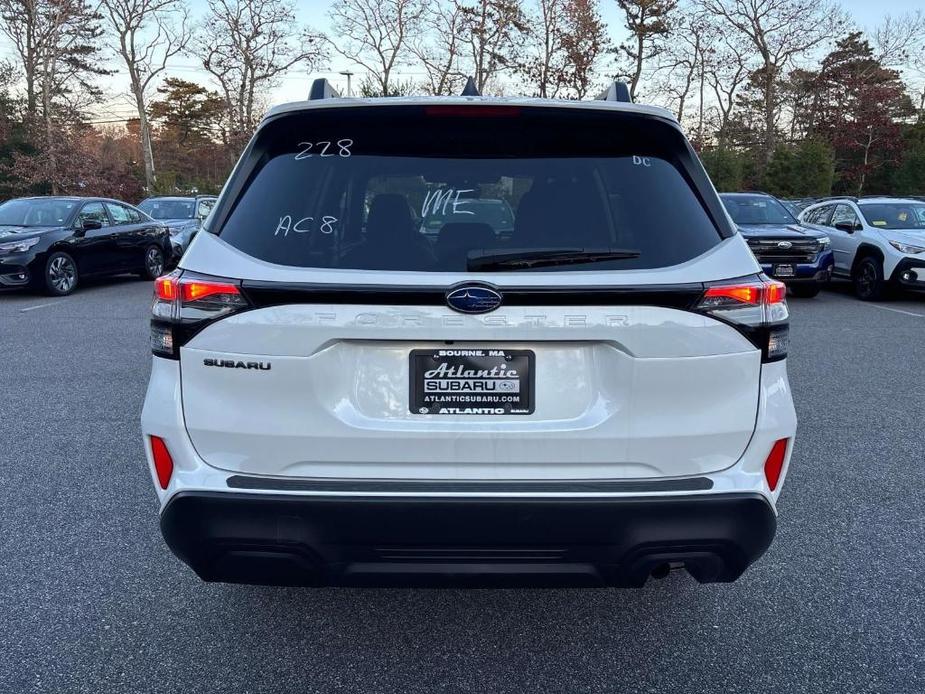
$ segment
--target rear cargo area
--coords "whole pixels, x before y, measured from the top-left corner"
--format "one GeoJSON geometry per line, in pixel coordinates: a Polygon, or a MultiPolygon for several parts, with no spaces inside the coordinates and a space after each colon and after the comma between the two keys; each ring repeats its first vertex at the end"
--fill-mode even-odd
{"type": "Polygon", "coordinates": [[[434,306],[377,307],[342,305],[287,305],[248,311],[208,326],[182,350],[182,393],[187,430],[198,453],[211,466],[240,473],[307,478],[418,479],[636,479],[698,475],[732,466],[745,449],[754,430],[759,391],[760,353],[733,328],[700,314],[662,307],[506,307],[487,316],[465,316],[434,306]],[[532,354],[532,414],[422,414],[413,405],[413,350],[519,350],[532,354]],[[245,369],[214,365],[218,362],[243,363],[245,369]]]}

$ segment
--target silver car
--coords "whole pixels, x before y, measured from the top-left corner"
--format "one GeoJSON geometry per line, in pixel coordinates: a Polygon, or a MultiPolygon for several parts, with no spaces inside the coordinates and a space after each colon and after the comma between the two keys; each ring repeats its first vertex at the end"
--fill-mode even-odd
{"type": "Polygon", "coordinates": [[[162,196],[150,197],[141,202],[138,207],[152,218],[165,224],[169,229],[174,260],[178,260],[185,251],[192,239],[201,227],[203,222],[210,213],[218,197],[211,195],[196,195],[194,196],[162,196]]]}

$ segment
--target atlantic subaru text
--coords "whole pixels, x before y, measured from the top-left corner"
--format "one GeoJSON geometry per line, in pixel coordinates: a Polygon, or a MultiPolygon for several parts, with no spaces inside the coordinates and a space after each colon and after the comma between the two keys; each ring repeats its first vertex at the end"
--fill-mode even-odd
{"type": "Polygon", "coordinates": [[[766,276],[728,215],[676,120],[664,109],[630,103],[625,85],[616,84],[598,101],[482,98],[470,86],[462,97],[342,99],[320,80],[308,100],[270,110],[245,150],[206,222],[174,271],[156,280],[151,329],[153,364],[142,419],[146,454],[160,503],[161,529],[170,549],[204,580],[287,585],[520,585],[637,586],[682,567],[699,582],[733,581],[767,550],[776,531],[776,508],[794,443],[796,421],[786,369],[789,317],[784,284],[766,276]]]}

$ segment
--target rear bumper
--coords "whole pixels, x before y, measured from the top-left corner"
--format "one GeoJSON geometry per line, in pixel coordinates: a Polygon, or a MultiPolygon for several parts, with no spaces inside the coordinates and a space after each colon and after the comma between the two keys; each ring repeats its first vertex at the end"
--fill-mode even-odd
{"type": "Polygon", "coordinates": [[[700,582],[732,582],[769,547],[775,533],[776,515],[762,494],[737,493],[651,497],[591,498],[440,498],[364,496],[321,496],[187,491],[174,495],[162,510],[161,528],[170,549],[204,580],[277,585],[348,585],[399,586],[420,585],[641,586],[655,569],[681,564],[700,582]]]}

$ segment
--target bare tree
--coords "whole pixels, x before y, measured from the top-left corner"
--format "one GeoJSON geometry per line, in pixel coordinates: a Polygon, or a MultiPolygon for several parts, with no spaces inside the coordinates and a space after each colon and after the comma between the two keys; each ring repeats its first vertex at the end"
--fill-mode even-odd
{"type": "Polygon", "coordinates": [[[465,38],[467,59],[477,88],[484,93],[488,84],[502,72],[515,66],[516,62],[513,57],[514,49],[519,49],[518,43],[524,35],[528,33],[528,25],[521,8],[520,0],[454,0],[462,15],[462,31],[465,38]]]}
{"type": "Polygon", "coordinates": [[[11,42],[15,50],[24,74],[26,93],[26,114],[34,119],[38,106],[38,85],[43,57],[50,40],[60,27],[61,19],[50,13],[45,3],[34,0],[0,0],[0,24],[3,32],[11,42]]]}
{"type": "Polygon", "coordinates": [[[533,86],[539,96],[553,98],[566,94],[581,99],[587,94],[593,83],[595,66],[608,44],[604,25],[598,14],[596,0],[536,0],[536,5],[526,19],[533,29],[530,35],[526,59],[521,61],[518,67],[528,83],[533,86]]]}
{"type": "Polygon", "coordinates": [[[382,95],[389,95],[393,70],[407,59],[411,53],[410,45],[421,29],[421,21],[424,10],[421,0],[337,0],[329,11],[333,36],[327,40],[333,50],[368,70],[372,80],[377,81],[382,95]]]}
{"type": "Polygon", "coordinates": [[[288,0],[208,0],[209,10],[196,42],[197,52],[205,68],[215,79],[226,102],[231,135],[238,139],[252,131],[256,123],[261,95],[287,70],[301,63],[312,69],[324,56],[322,38],[307,28],[297,31],[295,26],[294,5],[288,0]]]}
{"type": "Polygon", "coordinates": [[[597,0],[567,0],[565,7],[565,29],[563,33],[562,41],[567,60],[563,77],[562,84],[568,94],[578,99],[584,99],[595,84],[595,69],[600,59],[609,49],[609,41],[606,26],[598,13],[597,0]]]}
{"type": "Polygon", "coordinates": [[[925,45],[925,13],[920,10],[898,16],[886,15],[878,26],[871,31],[876,58],[883,66],[896,68],[908,63],[925,45]]]}
{"type": "Polygon", "coordinates": [[[770,161],[777,142],[776,131],[780,105],[779,94],[779,82],[783,73],[797,58],[806,54],[838,34],[847,21],[839,7],[828,0],[703,0],[704,7],[746,37],[760,56],[762,63],[760,69],[753,74],[759,77],[762,95],[764,162],[770,161]]]}
{"type": "Polygon", "coordinates": [[[922,45],[911,58],[911,66],[917,75],[918,89],[918,106],[919,118],[925,118],[925,45],[922,45]]]}
{"type": "Polygon", "coordinates": [[[741,36],[721,32],[721,37],[717,43],[715,51],[706,67],[706,77],[715,97],[714,104],[718,113],[717,131],[719,144],[724,146],[739,89],[748,81],[751,72],[750,65],[752,54],[748,46],[744,44],[741,36]]]}
{"type": "MultiPolygon", "coordinates": [[[[26,119],[31,126],[40,126],[43,149],[40,157],[42,165],[52,172],[57,170],[63,145],[62,122],[78,121],[82,107],[100,94],[92,79],[108,72],[99,65],[100,14],[84,0],[0,0],[0,28],[12,43],[23,70],[26,88],[26,119]]],[[[49,177],[52,194],[59,193],[58,177],[49,177]]]]}
{"type": "Polygon", "coordinates": [[[466,79],[461,65],[463,42],[463,15],[457,3],[447,0],[427,5],[421,18],[422,30],[409,45],[411,51],[425,70],[427,81],[424,88],[430,95],[445,95],[457,93],[466,79]]]}
{"type": "Polygon", "coordinates": [[[898,69],[905,68],[905,77],[910,90],[916,94],[917,106],[920,116],[925,116],[925,12],[919,10],[895,17],[887,14],[880,24],[872,31],[873,43],[878,61],[884,66],[898,69]]]}
{"type": "Polygon", "coordinates": [[[618,7],[622,11],[626,28],[630,34],[630,39],[619,46],[619,52],[630,64],[624,74],[630,79],[629,89],[631,98],[635,99],[640,81],[647,62],[657,57],[663,48],[665,42],[656,40],[669,33],[671,16],[677,6],[678,0],[616,0],[618,7]]]}
{"type": "Polygon", "coordinates": [[[714,26],[710,24],[707,17],[695,7],[682,7],[673,19],[672,32],[654,37],[653,44],[658,55],[656,66],[654,88],[675,111],[678,121],[684,121],[691,97],[698,97],[699,109],[699,120],[698,134],[702,136],[705,103],[704,92],[708,64],[712,62],[713,47],[718,37],[714,26]]]}
{"type": "Polygon", "coordinates": [[[129,79],[129,86],[138,115],[146,188],[149,192],[153,190],[156,182],[156,175],[152,144],[152,136],[147,105],[147,93],[152,82],[166,67],[169,60],[185,49],[190,38],[187,7],[179,0],[102,0],[102,10],[112,30],[119,40],[116,50],[125,64],[129,79]]]}
{"type": "Polygon", "coordinates": [[[533,29],[528,46],[529,57],[521,63],[520,68],[529,83],[533,86],[540,97],[556,97],[561,87],[561,76],[566,58],[563,42],[564,5],[566,0],[536,0],[535,6],[526,18],[533,29]]]}
{"type": "Polygon", "coordinates": [[[26,111],[29,118],[35,118],[41,106],[47,116],[51,117],[51,101],[66,92],[74,92],[76,87],[90,91],[96,90],[90,79],[105,72],[97,63],[98,56],[97,41],[101,35],[99,13],[84,0],[0,0],[0,29],[11,41],[23,72],[26,91],[26,111]]]}
{"type": "Polygon", "coordinates": [[[747,82],[756,65],[754,49],[741,33],[730,31],[722,19],[704,10],[702,4],[697,1],[678,6],[672,17],[670,32],[656,37],[653,41],[657,56],[650,89],[667,105],[674,110],[679,121],[687,123],[692,133],[692,138],[698,146],[704,147],[715,137],[721,147],[725,143],[729,123],[736,105],[736,97],[741,86],[747,82]]]}

